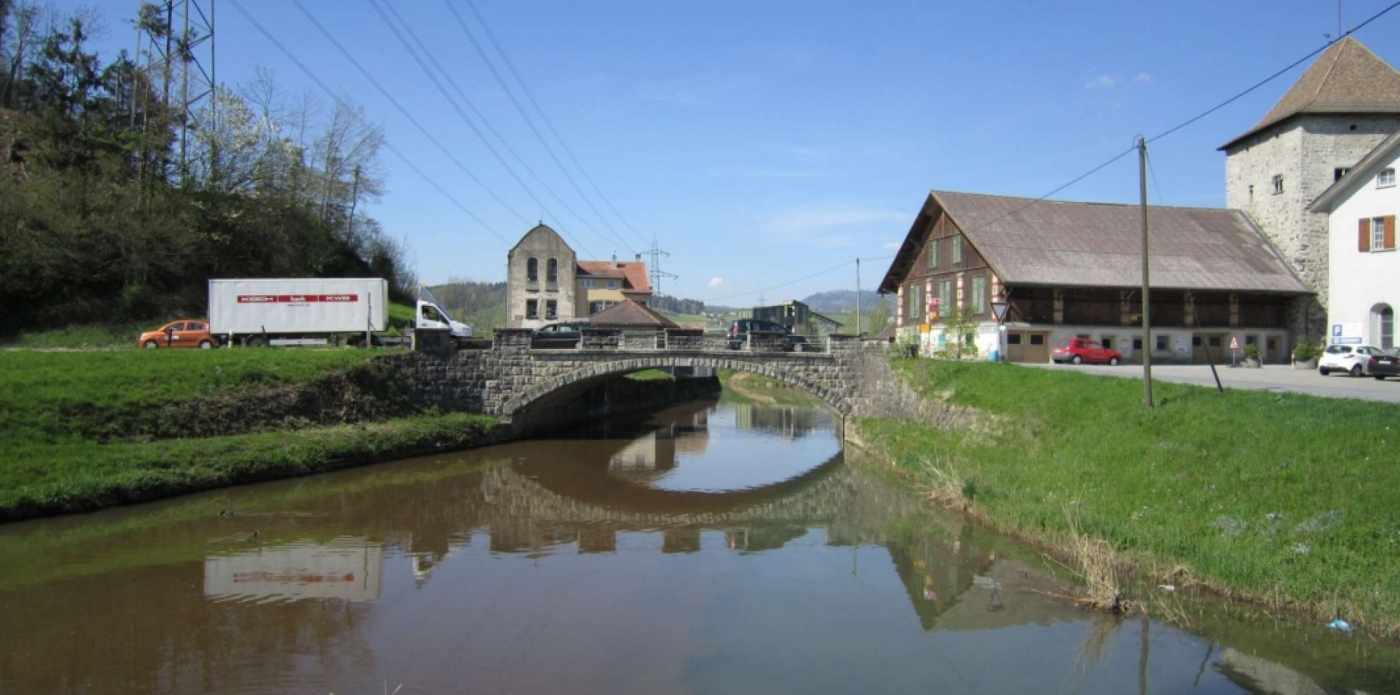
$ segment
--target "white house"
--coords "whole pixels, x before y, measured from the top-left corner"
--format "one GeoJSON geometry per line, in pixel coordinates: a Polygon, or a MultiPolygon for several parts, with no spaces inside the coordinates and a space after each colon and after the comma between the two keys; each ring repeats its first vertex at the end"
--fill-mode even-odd
{"type": "Polygon", "coordinates": [[[1329,342],[1335,344],[1368,344],[1386,348],[1395,347],[1395,307],[1400,306],[1400,257],[1396,245],[1396,215],[1400,208],[1400,189],[1396,185],[1396,171],[1400,166],[1400,131],[1385,139],[1314,201],[1309,210],[1329,214],[1329,277],[1328,306],[1329,342]]]}

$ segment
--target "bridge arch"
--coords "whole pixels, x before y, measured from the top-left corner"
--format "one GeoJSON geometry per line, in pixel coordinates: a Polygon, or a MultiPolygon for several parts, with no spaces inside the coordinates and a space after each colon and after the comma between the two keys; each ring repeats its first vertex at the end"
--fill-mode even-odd
{"type": "Polygon", "coordinates": [[[580,365],[563,361],[554,375],[537,379],[507,399],[500,409],[499,415],[512,416],[526,411],[539,402],[558,392],[586,387],[629,373],[653,368],[696,367],[747,372],[767,377],[813,396],[842,416],[852,414],[852,408],[842,376],[842,367],[830,355],[793,353],[776,360],[770,356],[740,355],[619,355],[614,359],[603,359],[580,365]]]}

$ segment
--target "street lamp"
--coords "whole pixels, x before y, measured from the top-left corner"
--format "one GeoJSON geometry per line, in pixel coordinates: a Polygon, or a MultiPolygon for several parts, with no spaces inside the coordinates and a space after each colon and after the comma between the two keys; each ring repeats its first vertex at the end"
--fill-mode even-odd
{"type": "Polygon", "coordinates": [[[1004,323],[1010,306],[1007,297],[1006,289],[1003,285],[998,290],[991,303],[992,311],[998,326],[998,361],[1006,361],[1006,327],[1004,323]]]}

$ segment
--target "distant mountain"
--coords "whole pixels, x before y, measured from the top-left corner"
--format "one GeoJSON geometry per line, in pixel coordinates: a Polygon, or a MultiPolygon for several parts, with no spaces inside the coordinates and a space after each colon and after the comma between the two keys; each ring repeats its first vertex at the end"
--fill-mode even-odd
{"type": "MultiPolygon", "coordinates": [[[[832,290],[812,294],[801,300],[814,310],[820,313],[841,313],[854,312],[856,308],[856,290],[832,290]]],[[[887,302],[888,298],[873,291],[862,291],[860,297],[861,309],[868,311],[887,302]]]]}

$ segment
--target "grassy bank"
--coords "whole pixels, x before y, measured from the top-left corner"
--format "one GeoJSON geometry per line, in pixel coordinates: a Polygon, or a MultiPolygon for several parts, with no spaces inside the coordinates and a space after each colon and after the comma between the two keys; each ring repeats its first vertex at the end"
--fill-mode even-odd
{"type": "Polygon", "coordinates": [[[376,350],[254,350],[94,352],[0,352],[0,507],[0,520],[102,507],[243,482],[303,474],[390,457],[469,446],[485,439],[495,420],[481,416],[431,413],[352,425],[310,427],[307,422],[278,423],[278,430],[193,438],[132,437],[123,434],[125,427],[108,425],[135,422],[131,415],[158,409],[178,417],[181,406],[219,399],[236,407],[255,407],[264,394],[314,383],[368,362],[376,350]]]}
{"type": "Polygon", "coordinates": [[[1338,614],[1379,634],[1400,638],[1400,418],[1395,406],[1250,391],[1218,393],[1201,387],[1155,384],[1158,408],[1143,409],[1141,382],[1000,365],[908,360],[895,362],[895,369],[925,396],[980,409],[983,425],[968,431],[942,431],[903,422],[862,420],[860,430],[916,482],[957,506],[966,505],[997,527],[1063,547],[1073,523],[1086,536],[1107,541],[1119,555],[1148,574],[1186,585],[1193,580],[1223,593],[1260,602],[1271,607],[1297,609],[1320,621],[1338,614]]]}
{"type": "Polygon", "coordinates": [[[765,405],[796,406],[822,406],[821,401],[805,392],[788,386],[780,382],[761,375],[745,372],[726,370],[718,370],[718,377],[723,389],[721,400],[726,401],[765,405]]]}

